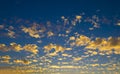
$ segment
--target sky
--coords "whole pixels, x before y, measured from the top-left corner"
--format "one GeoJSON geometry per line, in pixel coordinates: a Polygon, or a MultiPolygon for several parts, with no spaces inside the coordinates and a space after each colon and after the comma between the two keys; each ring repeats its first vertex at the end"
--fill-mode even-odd
{"type": "Polygon", "coordinates": [[[20,74],[73,74],[119,74],[120,72],[120,16],[120,1],[118,0],[0,0],[0,74],[11,74],[15,73],[20,74]]]}

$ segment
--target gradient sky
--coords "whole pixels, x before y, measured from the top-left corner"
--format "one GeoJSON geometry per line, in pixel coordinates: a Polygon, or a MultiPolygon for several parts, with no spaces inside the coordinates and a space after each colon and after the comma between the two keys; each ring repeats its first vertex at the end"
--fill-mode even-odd
{"type": "Polygon", "coordinates": [[[120,74],[120,18],[120,1],[118,0],[62,0],[42,0],[44,1],[38,0],[0,0],[0,74],[11,74],[15,73],[22,74],[58,74],[110,74],[120,74]]]}

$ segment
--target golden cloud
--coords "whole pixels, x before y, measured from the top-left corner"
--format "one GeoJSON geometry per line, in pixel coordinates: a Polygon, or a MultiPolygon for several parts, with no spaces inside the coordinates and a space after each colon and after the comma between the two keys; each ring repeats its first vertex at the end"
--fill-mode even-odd
{"type": "Polygon", "coordinates": [[[78,20],[79,20],[83,17],[81,16],[77,15],[76,18],[78,20]]]}
{"type": "Polygon", "coordinates": [[[26,45],[22,48],[26,51],[30,52],[34,54],[37,54],[38,52],[38,48],[37,50],[38,46],[34,44],[28,44],[26,45]]]}
{"type": "Polygon", "coordinates": [[[0,61],[1,63],[5,63],[9,64],[9,59],[4,59],[0,61]]]}
{"type": "Polygon", "coordinates": [[[22,64],[27,65],[31,63],[29,60],[17,60],[19,59],[12,61],[17,64],[22,64]]]}
{"type": "Polygon", "coordinates": [[[72,55],[64,53],[63,52],[62,56],[67,57],[72,57],[72,55]]]}
{"type": "Polygon", "coordinates": [[[66,50],[73,50],[70,48],[66,48],[62,46],[50,43],[49,45],[44,46],[45,51],[49,52],[50,50],[55,49],[55,52],[64,52],[66,50]]]}
{"type": "Polygon", "coordinates": [[[1,59],[0,63],[5,63],[10,64],[10,59],[12,58],[8,55],[4,55],[6,56],[1,56],[2,61],[1,59]]]}
{"type": "Polygon", "coordinates": [[[38,46],[35,44],[28,44],[22,47],[21,45],[13,42],[14,43],[10,43],[10,46],[6,46],[5,44],[0,44],[0,50],[5,52],[6,51],[13,50],[17,52],[19,52],[23,50],[26,51],[30,52],[34,54],[37,54],[38,52],[38,46]]]}
{"type": "Polygon", "coordinates": [[[0,44],[0,51],[5,51],[3,52],[8,51],[10,50],[8,47],[7,48],[5,44],[0,44]]]}
{"type": "Polygon", "coordinates": [[[50,68],[57,69],[57,68],[60,69],[66,69],[64,68],[69,69],[75,69],[76,68],[77,69],[81,67],[79,66],[63,66],[51,65],[50,68]]]}
{"type": "Polygon", "coordinates": [[[39,31],[38,29],[37,31],[37,27],[38,26],[34,25],[33,26],[28,28],[26,27],[22,27],[22,32],[23,30],[26,34],[27,33],[32,37],[36,38],[40,38],[39,31]]]}
{"type": "Polygon", "coordinates": [[[81,34],[78,38],[70,37],[69,41],[70,39],[70,41],[75,39],[75,41],[70,43],[70,46],[84,46],[86,50],[87,49],[91,49],[91,52],[89,52],[93,55],[101,54],[99,55],[101,55],[105,53],[106,54],[112,54],[114,50],[115,55],[116,54],[120,54],[120,37],[115,37],[117,38],[112,37],[104,38],[96,38],[95,40],[91,40],[89,37],[82,35],[81,34]],[[96,50],[97,48],[99,51],[98,53],[96,50]]]}
{"type": "Polygon", "coordinates": [[[5,59],[10,59],[12,58],[8,55],[4,55],[6,56],[3,56],[0,58],[5,59]]]}
{"type": "Polygon", "coordinates": [[[102,52],[106,52],[108,54],[112,54],[113,49],[115,54],[120,54],[120,37],[116,38],[110,37],[106,39],[104,38],[96,38],[96,40],[94,41],[89,42],[88,45],[84,48],[89,49],[95,49],[93,50],[97,49],[102,52]]]}
{"type": "Polygon", "coordinates": [[[82,35],[80,35],[78,39],[77,37],[75,41],[76,46],[83,46],[87,45],[90,41],[91,39],[89,37],[82,35]]]}
{"type": "Polygon", "coordinates": [[[50,31],[48,32],[47,33],[48,37],[55,35],[54,34],[54,33],[50,31]]]}
{"type": "Polygon", "coordinates": [[[73,57],[73,61],[77,61],[75,62],[82,60],[82,57],[73,57]]]}
{"type": "Polygon", "coordinates": [[[49,53],[49,56],[55,56],[59,55],[55,52],[51,53],[49,53]]]}
{"type": "Polygon", "coordinates": [[[72,36],[68,39],[71,40],[75,40],[75,38],[76,37],[72,36]]]}
{"type": "Polygon", "coordinates": [[[17,44],[13,42],[14,43],[10,43],[11,47],[11,49],[17,52],[22,51],[20,50],[24,50],[23,49],[20,44],[17,44]]]}

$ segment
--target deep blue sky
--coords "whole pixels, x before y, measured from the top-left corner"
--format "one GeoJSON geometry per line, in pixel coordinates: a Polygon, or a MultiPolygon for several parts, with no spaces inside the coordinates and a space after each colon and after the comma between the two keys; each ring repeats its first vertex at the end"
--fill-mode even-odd
{"type": "MultiPolygon", "coordinates": [[[[29,65],[31,69],[35,69],[35,74],[37,69],[40,71],[43,66],[44,69],[44,66],[49,68],[52,68],[48,66],[61,65],[61,69],[63,65],[74,66],[80,66],[81,68],[79,70],[82,71],[82,69],[87,68],[85,69],[88,74],[91,70],[91,73],[93,74],[93,72],[97,74],[98,73],[115,74],[120,73],[120,38],[120,0],[0,0],[0,69],[5,66],[18,66],[17,68],[15,67],[18,71],[22,69],[27,69],[27,67],[23,68],[21,67],[22,65],[27,66],[23,63],[31,62],[29,65]],[[73,50],[68,50],[67,48],[71,48],[73,50]],[[106,64],[106,66],[102,66],[101,64],[106,64]],[[34,52],[38,50],[37,54],[34,52]],[[44,51],[49,50],[48,53],[44,51]],[[8,56],[12,57],[11,58],[10,60],[8,56]],[[63,64],[61,63],[66,63],[65,62],[69,64],[63,64]],[[86,13],[83,16],[82,13],[86,13]],[[5,56],[5,55],[7,55],[7,60],[5,56]],[[113,71],[111,68],[113,65],[113,71]],[[32,46],[34,43],[35,47],[32,46]],[[16,61],[17,59],[21,61],[16,61]],[[11,43],[14,42],[16,43],[11,43]],[[8,61],[7,63],[6,60],[8,61]]],[[[71,72],[75,72],[74,68],[71,72]]],[[[58,70],[62,72],[62,69],[58,70]]],[[[3,73],[0,72],[0,74],[5,74],[3,73]]],[[[12,73],[7,73],[10,74],[14,74],[12,73]]]]}
{"type": "Polygon", "coordinates": [[[101,14],[102,13],[105,15],[109,15],[107,16],[114,14],[120,14],[120,3],[119,5],[120,1],[118,0],[0,0],[0,16],[5,17],[13,17],[15,16],[23,18],[29,18],[42,17],[46,18],[57,17],[64,15],[66,16],[76,14],[80,14],[78,13],[84,12],[88,14],[94,13],[97,10],[101,10],[101,14]]]}

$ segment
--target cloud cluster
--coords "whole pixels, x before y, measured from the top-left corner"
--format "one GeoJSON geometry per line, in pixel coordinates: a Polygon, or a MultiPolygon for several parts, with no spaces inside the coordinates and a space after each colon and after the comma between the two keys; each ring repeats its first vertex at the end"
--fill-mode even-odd
{"type": "Polygon", "coordinates": [[[78,39],[77,37],[75,41],[76,46],[82,46],[86,45],[90,42],[90,38],[86,36],[82,35],[80,35],[78,39]]]}
{"type": "Polygon", "coordinates": [[[12,42],[14,43],[10,43],[10,46],[6,46],[5,44],[0,44],[0,51],[4,51],[4,52],[8,51],[13,50],[17,52],[20,52],[22,50],[30,52],[34,54],[37,54],[38,52],[38,46],[35,44],[27,44],[24,46],[23,47],[19,44],[12,42]]]}
{"type": "Polygon", "coordinates": [[[11,38],[15,38],[15,32],[11,30],[8,30],[8,31],[7,35],[11,38]]]}
{"type": "Polygon", "coordinates": [[[31,63],[29,60],[21,60],[17,59],[17,60],[12,61],[17,64],[22,64],[27,65],[31,63]]]}
{"type": "Polygon", "coordinates": [[[74,46],[83,46],[87,45],[90,41],[91,39],[88,37],[84,35],[81,35],[77,38],[76,38],[73,36],[69,38],[69,41],[73,41],[69,43],[71,44],[69,45],[74,46]]]}
{"type": "MultiPolygon", "coordinates": [[[[86,36],[82,35],[81,34],[78,38],[70,37],[69,41],[70,39],[70,41],[73,40],[75,40],[69,44],[72,46],[74,45],[75,46],[84,46],[86,50],[87,49],[89,51],[88,49],[93,50],[95,51],[91,51],[93,55],[98,54],[96,51],[97,50],[99,50],[99,52],[104,52],[107,54],[112,54],[114,50],[115,55],[116,54],[120,54],[120,37],[114,38],[115,37],[102,38],[98,38],[98,37],[94,39],[96,40],[93,40],[90,38],[86,36]]],[[[103,53],[99,53],[101,54],[103,53]]]]}
{"type": "Polygon", "coordinates": [[[62,46],[50,43],[49,45],[44,46],[45,51],[49,51],[48,52],[53,49],[55,49],[55,52],[64,52],[66,50],[73,50],[71,48],[67,48],[62,46]]]}
{"type": "Polygon", "coordinates": [[[26,45],[22,48],[26,51],[36,54],[38,53],[38,46],[35,44],[28,44],[26,45]]]}
{"type": "Polygon", "coordinates": [[[55,35],[54,34],[54,33],[50,31],[48,32],[47,33],[48,37],[55,35]]]}
{"type": "Polygon", "coordinates": [[[0,51],[8,51],[10,49],[4,44],[0,44],[0,51]]]}
{"type": "Polygon", "coordinates": [[[56,53],[60,52],[64,52],[66,50],[72,50],[72,48],[67,48],[60,45],[58,45],[50,43],[49,45],[44,46],[45,52],[50,52],[53,48],[55,51],[51,53],[49,53],[50,56],[54,56],[59,55],[56,53]]]}
{"type": "Polygon", "coordinates": [[[0,59],[0,63],[9,63],[11,58],[9,55],[4,55],[6,56],[1,56],[0,59]]]}
{"type": "Polygon", "coordinates": [[[22,27],[22,32],[23,30],[26,34],[27,33],[32,37],[36,38],[40,38],[39,31],[38,32],[37,27],[38,26],[34,25],[31,27],[26,28],[28,27],[22,27]]]}
{"type": "Polygon", "coordinates": [[[106,51],[110,53],[111,55],[111,52],[109,52],[114,50],[115,55],[116,54],[120,54],[120,37],[116,38],[110,37],[106,39],[104,38],[96,38],[96,40],[89,42],[87,46],[84,48],[89,49],[98,49],[100,51],[106,51]]]}

